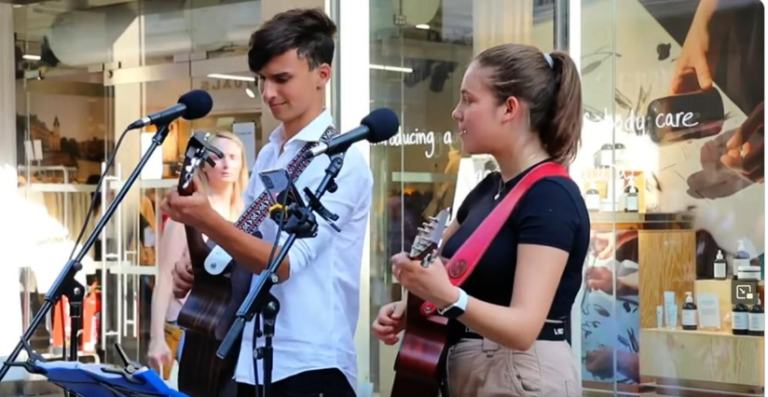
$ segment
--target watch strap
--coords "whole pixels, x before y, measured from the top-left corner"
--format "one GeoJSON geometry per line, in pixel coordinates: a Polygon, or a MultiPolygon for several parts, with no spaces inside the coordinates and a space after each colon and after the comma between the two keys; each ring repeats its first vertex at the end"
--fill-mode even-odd
{"type": "Polygon", "coordinates": [[[468,294],[462,289],[458,287],[459,295],[457,301],[447,307],[442,309],[438,309],[438,314],[451,318],[455,318],[459,316],[465,312],[468,302],[468,294]]]}

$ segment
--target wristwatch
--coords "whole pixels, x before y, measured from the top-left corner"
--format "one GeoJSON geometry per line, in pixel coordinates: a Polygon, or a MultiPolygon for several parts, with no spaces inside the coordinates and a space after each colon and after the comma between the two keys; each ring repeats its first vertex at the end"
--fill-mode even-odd
{"type": "Polygon", "coordinates": [[[455,319],[464,314],[468,303],[468,296],[465,291],[458,287],[459,297],[457,301],[450,305],[444,308],[437,310],[439,314],[443,316],[451,319],[455,319]]]}

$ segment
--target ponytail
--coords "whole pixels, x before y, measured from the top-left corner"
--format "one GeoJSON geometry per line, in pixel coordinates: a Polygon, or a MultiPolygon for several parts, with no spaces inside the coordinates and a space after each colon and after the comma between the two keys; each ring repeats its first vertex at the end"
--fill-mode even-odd
{"type": "Polygon", "coordinates": [[[549,115],[546,119],[546,123],[539,130],[540,138],[550,156],[562,164],[569,164],[575,157],[581,142],[582,116],[582,96],[580,78],[576,65],[568,55],[562,52],[554,52],[549,55],[553,61],[552,69],[554,74],[554,90],[548,111],[549,115]]]}

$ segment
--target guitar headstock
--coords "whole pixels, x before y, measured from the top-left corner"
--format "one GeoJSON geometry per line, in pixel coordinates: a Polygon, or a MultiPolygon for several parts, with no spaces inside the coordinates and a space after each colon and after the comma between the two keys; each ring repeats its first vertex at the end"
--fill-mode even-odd
{"type": "Polygon", "coordinates": [[[211,134],[202,132],[198,132],[193,134],[188,142],[182,166],[179,173],[178,192],[183,196],[187,196],[192,194],[193,180],[194,175],[205,162],[215,168],[215,163],[210,157],[211,152],[222,158],[224,154],[216,148],[208,144],[211,134]]]}
{"type": "Polygon", "coordinates": [[[448,226],[448,222],[450,214],[450,209],[446,208],[439,213],[436,217],[431,217],[418,229],[418,233],[411,248],[409,255],[413,260],[421,260],[423,265],[427,265],[432,261],[432,256],[440,244],[444,230],[448,226]]]}

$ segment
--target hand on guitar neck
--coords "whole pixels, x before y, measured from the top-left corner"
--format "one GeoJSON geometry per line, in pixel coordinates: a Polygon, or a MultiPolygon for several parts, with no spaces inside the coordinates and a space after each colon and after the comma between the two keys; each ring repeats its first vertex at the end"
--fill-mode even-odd
{"type": "MultiPolygon", "coordinates": [[[[459,226],[455,220],[448,225],[443,224],[439,229],[440,233],[435,236],[417,236],[410,253],[402,252],[392,257],[391,261],[393,274],[404,288],[416,296],[426,301],[434,303],[438,308],[447,306],[455,302],[459,295],[458,289],[451,283],[440,255],[442,248],[441,241],[446,242],[459,226]]],[[[446,208],[432,222],[446,222],[449,213],[446,208]]],[[[433,224],[427,224],[419,231],[428,234],[435,233],[433,224]]]]}
{"type": "MultiPolygon", "coordinates": [[[[372,324],[372,333],[386,345],[395,345],[399,340],[398,335],[406,328],[406,313],[407,304],[405,300],[400,300],[386,305],[381,308],[377,317],[372,324]]],[[[422,298],[418,292],[411,291],[410,288],[416,288],[413,283],[418,283],[425,277],[430,277],[428,272],[423,274],[420,270],[429,270],[423,268],[422,260],[413,258],[409,254],[402,253],[395,256],[391,259],[393,266],[393,273],[407,290],[422,298]],[[402,270],[406,269],[405,275],[402,270]],[[403,282],[402,277],[407,279],[403,282]]],[[[443,232],[441,241],[446,242],[458,228],[458,222],[454,219],[443,232]]],[[[430,268],[434,266],[431,270],[445,277],[445,271],[440,258],[428,263],[430,268]]],[[[439,256],[442,246],[434,254],[439,256]]],[[[448,293],[449,297],[453,298],[452,294],[448,293]]],[[[449,304],[455,302],[454,298],[449,304]]]]}
{"type": "Polygon", "coordinates": [[[411,293],[420,298],[426,301],[434,303],[439,308],[446,307],[456,302],[459,296],[458,288],[453,285],[450,280],[442,260],[436,257],[427,267],[424,267],[421,260],[413,260],[405,253],[396,254],[392,259],[392,269],[393,273],[403,287],[411,293]]]}
{"type": "Polygon", "coordinates": [[[199,175],[194,174],[193,181],[185,191],[169,191],[161,203],[161,210],[174,220],[199,230],[204,231],[209,221],[214,217],[221,217],[212,207],[204,184],[201,183],[199,175]]]}

